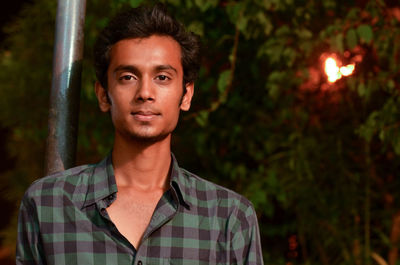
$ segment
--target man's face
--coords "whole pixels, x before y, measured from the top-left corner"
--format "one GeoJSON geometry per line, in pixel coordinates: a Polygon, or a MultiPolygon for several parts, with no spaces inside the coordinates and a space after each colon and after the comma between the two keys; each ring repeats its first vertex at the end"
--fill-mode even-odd
{"type": "Polygon", "coordinates": [[[181,50],[179,45],[172,37],[154,35],[148,38],[140,39],[127,39],[117,42],[110,51],[110,64],[107,72],[108,84],[107,91],[96,82],[96,94],[98,98],[101,110],[105,112],[110,111],[116,133],[116,137],[120,136],[142,141],[157,141],[169,136],[176,126],[180,110],[188,110],[193,93],[193,84],[186,85],[186,93],[183,95],[183,70],[181,62],[181,50]]]}

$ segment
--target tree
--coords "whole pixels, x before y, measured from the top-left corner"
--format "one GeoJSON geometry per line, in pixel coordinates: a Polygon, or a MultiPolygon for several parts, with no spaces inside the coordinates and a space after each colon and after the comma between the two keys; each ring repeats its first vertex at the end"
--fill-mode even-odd
{"type": "MultiPolygon", "coordinates": [[[[231,188],[249,198],[256,208],[259,218],[266,264],[372,264],[373,259],[380,264],[396,264],[400,242],[399,216],[400,182],[398,176],[400,148],[399,119],[399,81],[400,5],[394,1],[310,1],[246,0],[242,1],[166,0],[172,12],[193,31],[201,35],[204,42],[203,65],[196,87],[193,110],[183,116],[173,140],[173,149],[181,165],[201,176],[231,188]],[[355,63],[355,73],[330,84],[323,71],[323,60],[332,53],[343,63],[355,63]]],[[[24,10],[9,30],[11,34],[0,56],[2,69],[0,76],[2,86],[0,101],[0,125],[10,130],[8,141],[8,156],[15,158],[16,167],[4,175],[3,189],[8,191],[4,196],[17,205],[25,189],[30,182],[42,176],[43,151],[46,132],[48,91],[50,87],[51,59],[56,4],[41,0],[37,0],[35,4],[24,10]]],[[[108,152],[112,142],[110,121],[98,112],[93,91],[94,76],[91,64],[91,48],[98,32],[108,21],[108,17],[123,6],[136,6],[145,1],[131,0],[106,1],[90,0],[87,5],[87,15],[85,33],[85,53],[78,147],[78,164],[95,162],[108,152]]],[[[8,242],[15,240],[15,217],[6,231],[8,242]]]]}

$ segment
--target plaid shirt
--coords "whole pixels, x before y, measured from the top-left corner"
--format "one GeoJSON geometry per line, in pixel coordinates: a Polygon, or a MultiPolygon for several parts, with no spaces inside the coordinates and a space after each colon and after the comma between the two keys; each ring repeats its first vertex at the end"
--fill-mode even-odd
{"type": "Polygon", "coordinates": [[[263,264],[257,220],[254,209],[249,201],[236,193],[202,179],[179,167],[173,155],[169,190],[162,197],[158,203],[149,225],[144,233],[140,246],[136,250],[124,236],[120,234],[105,210],[116,199],[117,189],[110,155],[99,164],[76,167],[36,181],[27,191],[21,203],[18,225],[18,239],[16,257],[16,264],[72,265],[77,264],[115,265],[130,264],[140,265],[149,264],[191,264],[263,264]]]}

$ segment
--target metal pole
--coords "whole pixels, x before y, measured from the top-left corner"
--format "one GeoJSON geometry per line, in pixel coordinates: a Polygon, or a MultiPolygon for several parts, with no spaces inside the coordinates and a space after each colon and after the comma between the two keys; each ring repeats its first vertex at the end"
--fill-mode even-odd
{"type": "Polygon", "coordinates": [[[46,175],[73,167],[75,162],[77,136],[81,77],[83,50],[84,28],[86,0],[58,0],[55,40],[53,58],[53,71],[48,123],[48,134],[45,160],[45,171],[46,175]]]}

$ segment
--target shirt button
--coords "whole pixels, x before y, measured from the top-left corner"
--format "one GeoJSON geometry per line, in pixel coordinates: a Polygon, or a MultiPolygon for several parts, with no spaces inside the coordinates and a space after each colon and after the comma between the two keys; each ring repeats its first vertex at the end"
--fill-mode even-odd
{"type": "Polygon", "coordinates": [[[137,264],[140,265],[144,264],[142,262],[142,261],[139,260],[137,264]]]}

